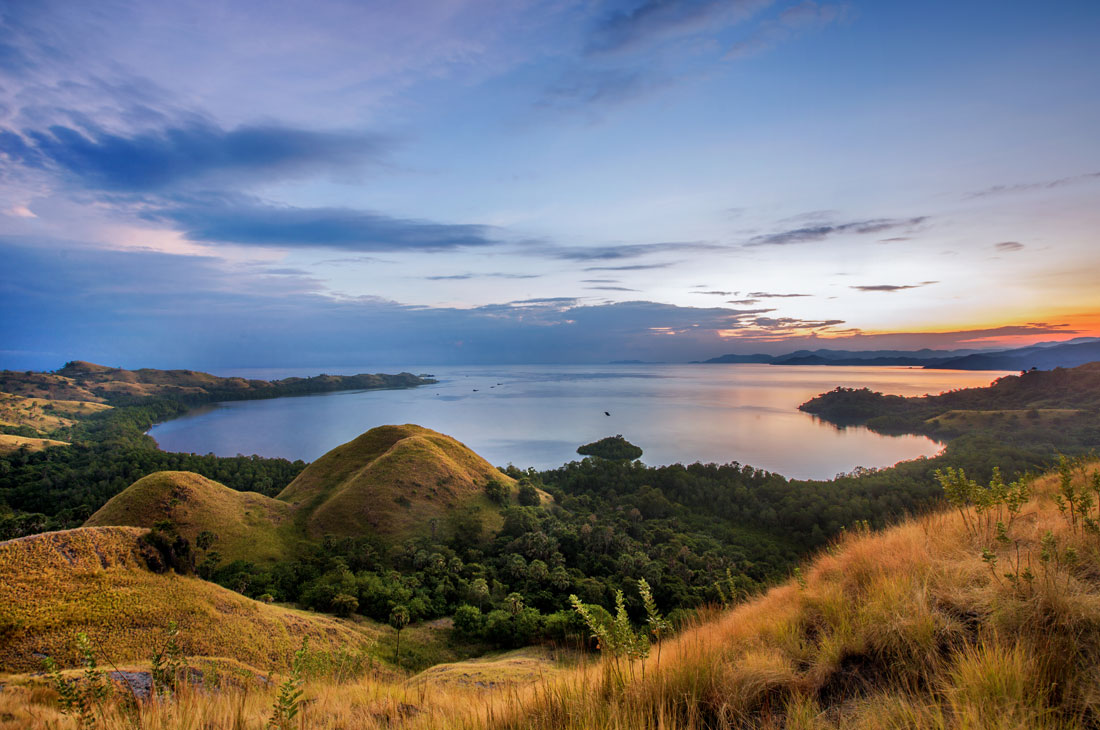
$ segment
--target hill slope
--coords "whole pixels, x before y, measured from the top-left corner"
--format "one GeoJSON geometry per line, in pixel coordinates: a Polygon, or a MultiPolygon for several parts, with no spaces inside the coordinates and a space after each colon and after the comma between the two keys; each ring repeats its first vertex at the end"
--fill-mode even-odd
{"type": "Polygon", "coordinates": [[[298,542],[330,535],[354,537],[372,534],[397,539],[449,529],[445,518],[457,511],[477,513],[486,529],[496,531],[502,521],[498,506],[487,497],[484,486],[495,479],[507,492],[516,490],[516,482],[455,439],[418,425],[377,427],[325,454],[308,467],[274,499],[256,493],[236,491],[192,472],[164,471],[142,478],[111,499],[84,523],[89,527],[120,526],[151,527],[161,520],[170,520],[181,535],[193,542],[199,533],[208,529],[218,537],[214,547],[226,561],[241,560],[260,562],[287,559],[298,542]]]}
{"type": "Polygon", "coordinates": [[[177,621],[187,638],[187,651],[194,656],[230,657],[260,669],[284,664],[305,635],[316,649],[362,649],[373,643],[378,630],[328,617],[262,604],[205,581],[172,573],[154,573],[149,569],[140,529],[110,526],[46,533],[0,543],[0,671],[15,672],[40,670],[40,654],[49,654],[64,666],[78,663],[72,643],[76,633],[83,632],[115,662],[148,661],[153,643],[170,621],[177,621]]]}
{"type": "Polygon", "coordinates": [[[192,472],[164,471],[144,477],[110,500],[86,521],[86,527],[127,526],[150,527],[162,520],[170,520],[178,532],[194,544],[197,534],[208,529],[217,536],[215,547],[225,560],[267,561],[285,558],[295,539],[291,507],[286,503],[257,493],[236,491],[192,472]]]}
{"type": "Polygon", "coordinates": [[[687,631],[664,645],[659,665],[651,655],[646,673],[641,665],[584,669],[551,683],[488,727],[501,728],[661,727],[672,728],[977,728],[1095,728],[1100,720],[1100,582],[1097,538],[1083,527],[1083,518],[1100,519],[1096,501],[1075,516],[1056,507],[1055,495],[1100,493],[1096,464],[1071,470],[1068,490],[1054,474],[1031,484],[1031,497],[1014,519],[1005,504],[980,513],[971,508],[931,515],[879,533],[852,532],[785,585],[687,631]],[[1010,525],[998,539],[997,520],[1010,525]]]}
{"type": "MultiPolygon", "coordinates": [[[[879,533],[854,530],[805,568],[796,578],[729,611],[714,612],[652,652],[645,664],[620,659],[563,671],[526,690],[490,691],[496,676],[481,676],[471,662],[424,673],[415,693],[367,679],[344,685],[315,683],[306,687],[310,727],[515,729],[650,728],[697,730],[716,728],[882,729],[1061,730],[1096,728],[1100,719],[1100,546],[1085,520],[1100,519],[1096,499],[1082,500],[1076,495],[1100,493],[1096,464],[1074,467],[1031,483],[1029,496],[1014,517],[1006,501],[978,513],[972,506],[928,516],[879,533]],[[388,712],[360,713],[365,700],[392,697],[388,712]],[[1059,509],[1055,496],[1075,498],[1075,510],[1059,509]],[[477,685],[482,693],[457,694],[456,688],[477,685]]],[[[259,726],[274,690],[250,686],[234,693],[203,696],[187,704],[157,703],[147,709],[146,726],[175,727],[185,716],[190,726],[259,726]]]]}
{"type": "Polygon", "coordinates": [[[455,439],[423,427],[407,425],[378,427],[329,452],[307,467],[278,497],[297,508],[302,526],[313,538],[328,534],[347,536],[360,534],[367,528],[381,535],[404,537],[427,531],[432,520],[439,520],[453,510],[467,508],[495,517],[497,511],[485,495],[484,486],[494,479],[512,491],[516,483],[455,439]]]}

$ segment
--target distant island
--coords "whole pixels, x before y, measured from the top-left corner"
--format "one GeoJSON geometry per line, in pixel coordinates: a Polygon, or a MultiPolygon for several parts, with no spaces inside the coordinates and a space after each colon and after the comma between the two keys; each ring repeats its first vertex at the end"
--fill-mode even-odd
{"type": "Polygon", "coordinates": [[[800,350],[783,355],[753,354],[728,354],[702,361],[695,364],[752,364],[842,366],[908,366],[930,369],[977,370],[1044,370],[1060,367],[1075,367],[1100,359],[1100,338],[1080,338],[1063,342],[1043,343],[1027,347],[1000,351],[966,349],[962,350],[939,350],[923,349],[914,351],[894,350],[857,351],[824,349],[812,350],[800,350]]]}

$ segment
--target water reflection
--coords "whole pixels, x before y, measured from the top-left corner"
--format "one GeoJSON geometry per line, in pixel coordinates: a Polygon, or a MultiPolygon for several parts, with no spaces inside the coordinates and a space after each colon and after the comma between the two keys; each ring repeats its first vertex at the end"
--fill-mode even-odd
{"type": "MultiPolygon", "coordinates": [[[[800,478],[827,478],[858,466],[876,467],[939,452],[940,445],[922,436],[883,436],[859,427],[840,429],[797,410],[799,404],[836,386],[863,387],[903,396],[986,385],[999,374],[895,368],[784,367],[761,365],[409,367],[410,372],[433,372],[441,383],[411,390],[351,392],[263,401],[232,402],[204,408],[154,428],[151,433],[166,450],[232,455],[240,453],[311,460],[372,427],[388,423],[416,423],[450,434],[495,463],[549,468],[575,458],[576,445],[618,433],[645,449],[644,462],[651,464],[736,461],[800,478]]],[[[268,378],[317,373],[284,371],[218,373],[268,378]]],[[[374,372],[380,367],[328,369],[335,373],[374,372]]]]}

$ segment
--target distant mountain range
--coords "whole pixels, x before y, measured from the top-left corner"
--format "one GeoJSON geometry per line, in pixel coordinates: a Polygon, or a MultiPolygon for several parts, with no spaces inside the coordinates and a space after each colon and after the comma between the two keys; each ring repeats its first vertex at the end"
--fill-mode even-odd
{"type": "Polygon", "coordinates": [[[782,365],[869,366],[911,366],[932,369],[985,370],[1024,370],[1035,368],[1044,370],[1059,367],[1072,367],[1100,360],[1100,338],[1077,338],[1069,341],[1041,343],[1027,347],[1000,351],[970,349],[958,350],[938,350],[924,349],[913,351],[895,350],[856,351],[823,349],[813,350],[801,350],[782,355],[754,354],[729,354],[703,361],[702,364],[731,364],[748,363],[782,365]]]}

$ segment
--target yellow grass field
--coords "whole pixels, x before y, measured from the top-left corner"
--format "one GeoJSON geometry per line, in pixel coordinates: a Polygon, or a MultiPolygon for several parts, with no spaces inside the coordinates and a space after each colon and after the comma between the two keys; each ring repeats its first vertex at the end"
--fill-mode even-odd
{"type": "Polygon", "coordinates": [[[73,425],[77,419],[111,408],[105,404],[78,400],[52,400],[44,398],[25,397],[8,393],[0,392],[0,425],[17,426],[27,426],[45,434],[56,429],[73,425]]]}
{"type": "Polygon", "coordinates": [[[259,669],[283,666],[306,635],[317,648],[345,648],[350,651],[368,650],[377,640],[381,630],[373,623],[343,621],[323,615],[266,605],[194,577],[152,573],[147,567],[138,538],[145,530],[125,527],[79,529],[40,534],[0,543],[0,672],[34,671],[41,668],[40,654],[52,655],[62,666],[72,666],[77,660],[73,638],[82,631],[116,663],[148,660],[152,643],[173,620],[187,636],[189,651],[196,655],[231,658],[259,669]]]}
{"type": "Polygon", "coordinates": [[[30,451],[39,451],[46,448],[57,446],[64,446],[69,445],[68,442],[42,438],[38,438],[19,436],[7,434],[0,434],[0,454],[4,454],[14,452],[22,448],[26,448],[30,451]]]}

